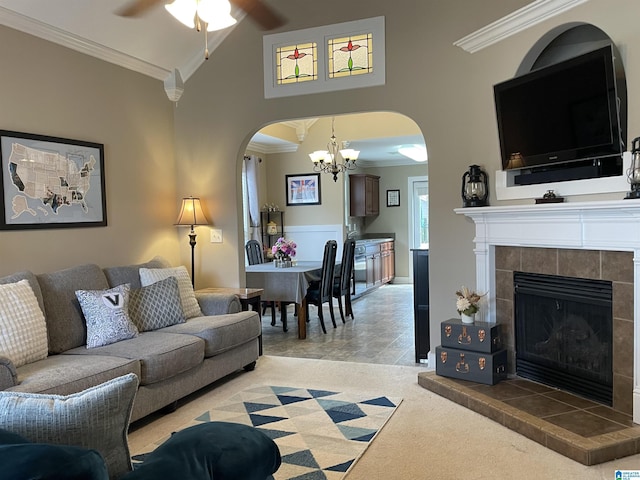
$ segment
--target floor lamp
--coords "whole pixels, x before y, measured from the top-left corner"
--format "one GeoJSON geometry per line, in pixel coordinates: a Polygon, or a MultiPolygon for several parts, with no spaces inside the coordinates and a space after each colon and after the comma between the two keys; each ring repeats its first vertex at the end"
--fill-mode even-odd
{"type": "Polygon", "coordinates": [[[209,225],[210,223],[204,214],[199,198],[189,197],[187,198],[183,198],[181,208],[175,225],[180,226],[190,226],[191,229],[189,234],[191,249],[191,275],[192,285],[195,289],[194,251],[196,242],[196,234],[194,230],[194,226],[199,225],[209,225]]]}

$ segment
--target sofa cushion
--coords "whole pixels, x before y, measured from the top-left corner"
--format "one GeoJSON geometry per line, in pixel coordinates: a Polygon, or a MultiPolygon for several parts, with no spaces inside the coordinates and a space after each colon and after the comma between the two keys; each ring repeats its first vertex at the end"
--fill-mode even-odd
{"type": "Polygon", "coordinates": [[[35,274],[29,271],[25,271],[21,272],[18,272],[11,275],[0,278],[0,284],[16,283],[17,282],[24,279],[28,280],[31,287],[38,301],[40,308],[44,313],[44,304],[42,294],[38,280],[35,274]]]}
{"type": "Polygon", "coordinates": [[[220,480],[265,480],[278,470],[281,464],[281,454],[275,442],[261,430],[251,426],[228,422],[208,422],[193,426],[175,433],[154,451],[146,455],[141,465],[137,465],[134,471],[127,474],[120,480],[153,480],[164,478],[187,480],[213,479],[220,480]]]}
{"type": "Polygon", "coordinates": [[[149,331],[185,322],[182,310],[177,279],[174,277],[169,277],[151,285],[132,290],[130,295],[129,310],[131,319],[140,332],[149,331]]]}
{"type": "MultiPolygon", "coordinates": [[[[6,390],[26,392],[65,395],[75,393],[96,385],[129,373],[133,373],[140,377],[140,362],[127,358],[96,355],[83,356],[60,354],[49,356],[43,360],[27,364],[17,369],[18,383],[6,390]]],[[[87,351],[86,347],[77,347],[83,351],[87,351]]]]}
{"type": "Polygon", "coordinates": [[[33,442],[75,446],[97,450],[103,456],[111,478],[117,478],[131,469],[130,454],[127,441],[127,433],[131,411],[138,384],[137,375],[129,374],[68,396],[34,394],[8,391],[0,392],[0,428],[16,433],[33,442]]]}
{"type": "Polygon", "coordinates": [[[239,313],[222,315],[197,317],[188,320],[184,323],[164,328],[160,332],[187,334],[197,336],[205,341],[205,357],[210,357],[234,348],[258,337],[261,333],[261,327],[258,312],[244,311],[239,313]]]}
{"type": "Polygon", "coordinates": [[[189,274],[184,266],[180,266],[173,268],[166,268],[156,269],[140,268],[140,279],[143,287],[149,285],[161,280],[165,279],[170,276],[176,276],[178,283],[184,317],[187,319],[203,315],[195,295],[189,274]]]}
{"type": "Polygon", "coordinates": [[[17,282],[0,285],[0,356],[8,357],[16,368],[28,363],[46,358],[48,353],[46,324],[43,313],[28,280],[24,279],[17,282]]]}
{"type": "Polygon", "coordinates": [[[86,348],[93,348],[136,337],[139,331],[128,316],[130,285],[124,284],[105,290],[79,290],[75,292],[80,304],[86,324],[87,333],[86,348]]]}
{"type": "Polygon", "coordinates": [[[105,463],[101,455],[95,450],[72,446],[37,443],[28,443],[24,444],[8,444],[0,445],[0,465],[2,465],[3,478],[12,479],[62,480],[108,480],[109,476],[105,463]]]}
{"type": "Polygon", "coordinates": [[[85,345],[86,339],[86,331],[85,324],[78,301],[75,294],[76,290],[103,290],[109,288],[106,277],[99,266],[91,264],[86,264],[50,273],[40,274],[37,277],[43,295],[50,353],[61,353],[72,348],[85,345]]]}
{"type": "Polygon", "coordinates": [[[139,360],[141,369],[140,380],[140,385],[149,385],[169,378],[184,372],[201,364],[204,358],[204,340],[191,335],[180,335],[155,331],[142,333],[135,338],[89,350],[85,348],[77,348],[67,351],[68,355],[106,355],[139,360]]]}
{"type": "Polygon", "coordinates": [[[111,287],[127,283],[134,289],[140,288],[142,285],[140,281],[139,270],[141,268],[166,268],[172,266],[165,259],[159,256],[157,256],[148,262],[139,264],[123,266],[109,267],[103,269],[108,282],[111,287]]]}

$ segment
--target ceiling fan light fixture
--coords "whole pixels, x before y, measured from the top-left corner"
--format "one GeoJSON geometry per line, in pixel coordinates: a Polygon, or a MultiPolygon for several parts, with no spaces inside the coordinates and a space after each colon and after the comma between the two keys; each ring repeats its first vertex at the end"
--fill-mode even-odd
{"type": "Polygon", "coordinates": [[[397,152],[417,162],[425,162],[428,160],[428,156],[426,148],[420,145],[412,145],[410,146],[400,147],[397,152]]]}
{"type": "Polygon", "coordinates": [[[165,5],[165,9],[175,18],[189,28],[195,28],[195,16],[197,9],[197,0],[175,0],[171,3],[165,5]]]}
{"type": "Polygon", "coordinates": [[[231,26],[237,23],[236,19],[231,16],[231,4],[226,0],[199,0],[198,3],[197,12],[200,19],[207,23],[207,31],[211,31],[220,30],[231,26]]]}
{"type": "Polygon", "coordinates": [[[196,28],[196,16],[207,24],[207,31],[213,31],[222,29],[234,25],[237,21],[230,15],[231,5],[227,0],[175,0],[171,3],[165,5],[165,9],[175,18],[189,28],[196,28]]]}

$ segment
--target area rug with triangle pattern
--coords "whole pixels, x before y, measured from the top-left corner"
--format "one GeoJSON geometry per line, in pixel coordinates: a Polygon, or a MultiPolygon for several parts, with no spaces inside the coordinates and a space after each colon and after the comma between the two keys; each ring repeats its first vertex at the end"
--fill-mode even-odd
{"type": "Polygon", "coordinates": [[[282,455],[282,465],[274,475],[274,480],[341,480],[363,453],[392,415],[403,399],[379,395],[370,395],[280,386],[256,386],[243,391],[198,416],[183,428],[209,421],[226,421],[251,425],[261,430],[276,442],[282,455]]]}

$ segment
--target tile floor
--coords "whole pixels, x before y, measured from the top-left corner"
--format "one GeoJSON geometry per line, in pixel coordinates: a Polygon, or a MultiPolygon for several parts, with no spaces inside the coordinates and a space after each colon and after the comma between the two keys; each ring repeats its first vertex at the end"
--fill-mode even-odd
{"type": "Polygon", "coordinates": [[[262,319],[263,329],[263,353],[268,355],[380,364],[409,365],[416,366],[415,359],[413,308],[413,286],[409,284],[386,284],[352,302],[354,319],[347,317],[345,325],[341,321],[337,304],[334,300],[334,310],[336,318],[337,328],[333,328],[330,320],[328,303],[324,305],[324,315],[327,335],[322,332],[317,314],[317,307],[310,306],[309,316],[310,320],[307,326],[307,337],[304,341],[297,338],[297,320],[293,313],[293,305],[288,306],[287,313],[289,327],[288,332],[283,332],[279,317],[276,326],[271,326],[271,314],[268,310],[262,319]]]}
{"type": "Polygon", "coordinates": [[[433,372],[418,373],[418,382],[421,386],[487,417],[561,454],[586,465],[592,465],[635,454],[640,452],[640,426],[633,424],[630,416],[586,399],[521,378],[512,378],[492,386],[438,376],[433,372]]]}

